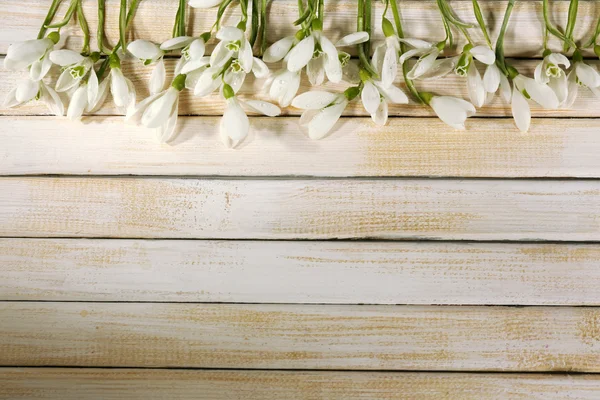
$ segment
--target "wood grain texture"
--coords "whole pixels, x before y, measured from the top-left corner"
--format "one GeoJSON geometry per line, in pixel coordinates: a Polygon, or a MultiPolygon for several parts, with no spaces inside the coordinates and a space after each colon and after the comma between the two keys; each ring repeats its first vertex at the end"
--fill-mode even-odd
{"type": "Polygon", "coordinates": [[[122,123],[121,117],[92,117],[81,124],[50,117],[0,117],[0,175],[25,174],[140,175],[249,176],[422,176],[465,177],[600,177],[600,120],[538,119],[526,135],[515,129],[511,119],[483,119],[469,122],[468,131],[451,131],[440,120],[427,118],[392,119],[386,127],[375,126],[370,119],[342,119],[329,137],[319,141],[310,140],[295,118],[253,118],[250,137],[234,151],[224,147],[219,138],[218,129],[220,118],[208,117],[182,117],[179,122],[180,134],[170,145],[159,144],[148,129],[122,123]]]}
{"type": "Polygon", "coordinates": [[[29,366],[196,367],[219,368],[426,370],[477,371],[563,371],[600,372],[600,309],[583,307],[500,307],[305,305],[250,305],[150,303],[63,303],[8,302],[0,304],[0,366],[29,366]]]}
{"type": "MultiPolygon", "coordinates": [[[[508,56],[528,57],[542,55],[542,28],[541,1],[518,1],[514,8],[509,29],[505,38],[505,51],[508,56]]],[[[15,41],[35,37],[49,7],[46,0],[30,0],[25,8],[20,0],[3,0],[0,4],[0,15],[10,15],[0,29],[0,53],[5,54],[9,44],[15,41]]],[[[177,5],[177,0],[145,0],[140,4],[133,26],[133,37],[160,42],[170,38],[177,5]]],[[[445,37],[439,13],[434,1],[409,0],[401,2],[400,7],[406,36],[438,42],[445,37]]],[[[356,30],[356,2],[352,0],[329,1],[325,6],[324,32],[334,41],[356,30]]],[[[292,24],[298,15],[297,2],[292,0],[270,1],[269,12],[268,43],[296,32],[292,24]]],[[[592,33],[600,11],[594,1],[581,1],[574,37],[579,41],[587,40],[592,33]]],[[[499,31],[507,1],[480,1],[483,14],[494,41],[499,31]]],[[[198,35],[208,30],[215,20],[216,9],[192,11],[188,21],[190,34],[198,35]]],[[[111,45],[118,41],[118,0],[106,0],[107,13],[106,30],[111,45]]],[[[566,25],[569,2],[565,0],[552,1],[551,16],[554,23],[560,27],[566,25]]],[[[451,1],[452,6],[459,18],[467,22],[476,23],[470,1],[451,1]]],[[[79,49],[83,40],[78,26],[73,22],[62,31],[69,34],[67,45],[72,48],[79,49]]],[[[383,39],[379,21],[384,7],[380,2],[374,2],[373,22],[375,42],[383,39]]],[[[96,3],[84,2],[84,11],[92,32],[96,32],[96,3]]],[[[234,12],[227,12],[224,24],[236,24],[239,19],[239,13],[237,7],[234,12]]],[[[480,30],[476,28],[470,31],[476,43],[484,43],[480,30]]],[[[552,50],[560,50],[559,42],[551,36],[549,46],[552,50]]],[[[60,20],[68,4],[64,2],[55,19],[60,20]]],[[[459,52],[464,42],[462,36],[457,34],[459,52]]],[[[589,49],[585,54],[595,57],[589,49]]]]}
{"type": "Polygon", "coordinates": [[[105,240],[0,239],[0,300],[198,302],[390,304],[585,305],[600,305],[600,245],[580,245],[483,243],[439,243],[333,242],[105,240]]]}
{"type": "Polygon", "coordinates": [[[13,400],[42,399],[80,400],[84,398],[91,400],[156,400],[160,399],[233,400],[344,400],[365,399],[398,400],[416,399],[423,400],[477,400],[500,399],[529,400],[533,399],[554,400],[574,399],[585,400],[595,400],[600,389],[600,378],[596,375],[577,375],[429,373],[330,372],[238,371],[186,371],[119,369],[114,370],[55,368],[1,368],[0,373],[0,399],[13,400]]]}
{"type": "Polygon", "coordinates": [[[600,181],[406,180],[346,180],[234,180],[141,178],[61,178],[44,177],[40,178],[0,178],[0,236],[53,237],[190,238],[273,239],[316,239],[349,238],[478,240],[600,240],[600,181]]]}
{"type": "MultiPolygon", "coordinates": [[[[570,109],[545,109],[530,101],[532,117],[599,117],[600,99],[595,96],[587,88],[580,88],[577,99],[570,109]]],[[[184,90],[181,95],[179,111],[180,115],[222,115],[225,103],[218,92],[202,98],[196,98],[190,90],[184,90]]],[[[466,80],[454,74],[450,74],[442,78],[417,82],[418,89],[442,95],[451,95],[469,99],[466,80]]],[[[129,61],[122,64],[125,75],[131,78],[136,88],[138,102],[149,96],[148,83],[153,66],[144,66],[137,62],[129,61]]],[[[246,80],[239,94],[241,98],[250,98],[270,101],[268,80],[255,80],[251,74],[246,80]]],[[[421,116],[430,117],[435,116],[431,108],[412,102],[406,105],[389,105],[390,116],[421,116]]],[[[498,94],[491,103],[477,110],[477,116],[512,117],[510,106],[498,94]]],[[[0,110],[0,115],[46,115],[50,113],[42,102],[33,101],[22,106],[0,110]]],[[[4,98],[27,74],[0,69],[0,98],[4,98]]],[[[512,64],[522,73],[531,77],[539,60],[511,60],[512,64]]],[[[344,116],[370,116],[364,109],[359,97],[346,108],[344,116]]],[[[123,111],[116,108],[110,95],[102,108],[93,114],[99,115],[122,115],[123,111]]],[[[327,82],[318,88],[339,93],[351,85],[345,83],[335,84],[327,82]]],[[[169,83],[176,60],[170,59],[165,61],[169,83]]],[[[303,73],[303,81],[298,94],[313,89],[303,73]]],[[[290,107],[282,110],[283,115],[300,115],[302,110],[290,107]]],[[[408,93],[403,81],[402,74],[398,74],[397,85],[408,93]]],[[[60,70],[55,68],[51,74],[52,78],[51,82],[55,82],[60,70]]],[[[467,121],[468,129],[472,129],[480,121],[467,121]]],[[[280,68],[280,64],[273,64],[270,71],[275,72],[280,68]]],[[[62,94],[63,103],[68,104],[68,95],[62,94]]],[[[598,61],[590,61],[591,65],[599,66],[598,61]]],[[[509,129],[519,132],[512,123],[509,129]]],[[[538,122],[534,120],[531,126],[535,127],[538,122]]],[[[445,130],[452,131],[446,125],[445,130]]],[[[480,72],[485,73],[483,67],[480,72]]]]}

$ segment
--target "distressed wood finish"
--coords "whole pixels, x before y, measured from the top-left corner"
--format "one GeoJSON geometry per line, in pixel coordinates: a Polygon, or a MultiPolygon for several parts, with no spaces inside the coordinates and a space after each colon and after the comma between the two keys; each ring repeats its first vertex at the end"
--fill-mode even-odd
{"type": "Polygon", "coordinates": [[[93,117],[83,125],[50,117],[28,117],[24,118],[0,117],[0,174],[62,174],[107,175],[132,174],[142,175],[277,176],[430,176],[487,177],[600,177],[600,120],[538,119],[532,126],[530,132],[524,134],[515,129],[512,120],[484,119],[469,122],[468,131],[449,131],[441,121],[429,118],[391,119],[386,127],[375,126],[370,119],[343,119],[328,138],[313,142],[300,127],[296,118],[256,118],[252,120],[252,132],[244,144],[234,151],[224,147],[219,139],[218,130],[219,118],[180,118],[180,134],[169,146],[158,143],[146,128],[124,124],[121,117],[93,117]]]}
{"type": "MultiPolygon", "coordinates": [[[[530,101],[533,117],[599,117],[600,100],[585,88],[580,88],[578,97],[573,106],[568,109],[545,109],[530,101]]],[[[225,103],[218,92],[202,98],[196,98],[190,90],[184,90],[181,95],[179,111],[181,115],[222,115],[225,103]]],[[[440,95],[450,95],[469,99],[466,80],[454,74],[449,74],[443,78],[434,80],[418,81],[417,85],[420,90],[433,92],[440,95]]],[[[124,74],[131,78],[136,88],[138,102],[148,96],[148,82],[153,66],[144,67],[138,62],[122,62],[124,74]]],[[[250,74],[239,93],[242,99],[250,94],[252,98],[270,101],[268,92],[269,86],[265,84],[266,80],[256,80],[250,74]]],[[[389,112],[391,116],[423,116],[430,117],[435,115],[429,107],[411,102],[407,105],[390,105],[389,112]]],[[[477,116],[512,117],[510,106],[498,94],[491,103],[477,110],[477,116]]],[[[46,115],[50,113],[43,103],[34,101],[16,108],[0,110],[0,115],[46,115]]],[[[0,97],[4,97],[26,74],[0,69],[0,97]]],[[[531,77],[539,60],[516,60],[510,62],[526,75],[531,77]]],[[[369,116],[364,109],[359,97],[345,109],[344,116],[369,116]]],[[[122,115],[123,111],[115,107],[109,95],[105,105],[95,112],[95,115],[122,115]]],[[[327,82],[319,89],[340,92],[350,86],[346,83],[334,84],[327,82]]],[[[297,109],[290,106],[282,110],[283,115],[300,115],[302,110],[297,109]]],[[[304,73],[303,83],[297,93],[301,93],[312,89],[304,73]]],[[[165,62],[169,75],[169,83],[176,60],[172,59],[165,62]]],[[[397,85],[401,87],[408,93],[402,79],[402,74],[398,74],[397,85]]],[[[467,126],[471,131],[476,127],[479,121],[468,121],[467,126]]],[[[272,65],[272,73],[279,69],[280,64],[272,65]]],[[[60,71],[54,68],[52,76],[56,77],[60,71]]],[[[62,95],[65,104],[69,104],[66,95],[62,95]]],[[[512,123],[510,130],[518,131],[512,123]]],[[[598,65],[598,61],[590,61],[592,65],[598,65]]],[[[443,130],[452,131],[447,125],[443,130]]],[[[539,122],[534,121],[533,128],[539,122]]]]}
{"type": "Polygon", "coordinates": [[[105,178],[43,178],[0,178],[0,236],[53,237],[188,238],[299,239],[352,238],[478,240],[600,240],[600,181],[509,181],[487,180],[346,180],[240,180],[105,178]]]}
{"type": "Polygon", "coordinates": [[[597,375],[487,374],[441,373],[314,372],[252,371],[192,371],[117,369],[113,370],[91,369],[43,369],[33,368],[27,369],[5,368],[0,370],[0,399],[20,400],[27,399],[51,399],[72,400],[89,399],[116,400],[153,399],[239,400],[323,399],[334,400],[374,399],[389,400],[413,399],[428,400],[473,400],[507,398],[518,400],[542,399],[547,400],[562,400],[569,398],[584,400],[596,400],[600,385],[600,379],[597,375]]]}
{"type": "Polygon", "coordinates": [[[428,370],[469,371],[565,371],[600,372],[600,309],[584,307],[484,307],[289,305],[269,305],[97,303],[9,303],[0,303],[0,366],[31,366],[192,367],[215,368],[428,370]]]}
{"type": "MultiPolygon", "coordinates": [[[[514,8],[510,27],[505,39],[505,48],[508,56],[527,57],[540,56],[542,51],[541,1],[518,1],[514,8]]],[[[17,40],[35,37],[47,11],[48,2],[44,0],[29,0],[26,8],[20,0],[3,0],[0,4],[0,15],[10,15],[0,29],[0,53],[5,54],[9,44],[17,40]]],[[[140,5],[133,25],[134,37],[161,42],[171,37],[173,21],[177,8],[177,0],[144,0],[140,5]]],[[[400,7],[406,36],[419,38],[436,42],[443,39],[444,33],[438,10],[434,1],[401,1],[400,7]]],[[[340,0],[326,3],[324,32],[334,41],[356,30],[356,0],[340,0]]],[[[293,0],[278,0],[269,5],[268,42],[272,42],[297,30],[291,23],[298,17],[297,3],[293,0]]],[[[582,1],[574,34],[576,40],[587,40],[593,31],[600,10],[593,1],[582,1]]],[[[493,41],[499,32],[507,1],[479,1],[493,41]]],[[[194,10],[189,19],[189,32],[198,35],[208,30],[215,20],[216,9],[208,10],[194,10]]],[[[111,45],[118,41],[118,0],[108,0],[106,4],[107,14],[106,29],[111,45]]],[[[569,2],[565,0],[552,2],[551,11],[553,21],[561,28],[566,24],[569,2]]],[[[476,23],[470,1],[452,1],[452,5],[458,17],[467,22],[476,23]]],[[[378,2],[373,2],[374,40],[378,41],[384,39],[379,23],[384,6],[378,2]]],[[[73,22],[64,31],[70,34],[68,46],[78,50],[81,46],[82,40],[79,28],[73,22]]],[[[96,3],[84,2],[84,10],[92,32],[96,32],[96,3]]],[[[227,14],[223,24],[238,22],[239,14],[237,7],[235,12],[227,14]]],[[[476,28],[471,30],[472,38],[479,43],[484,43],[480,30],[476,28]]],[[[552,36],[548,46],[554,50],[560,50],[559,42],[552,36]]],[[[69,2],[64,2],[55,20],[60,20],[69,2]]],[[[457,32],[458,45],[455,50],[461,50],[465,40],[457,32]]],[[[585,54],[594,57],[593,52],[586,50],[585,54]]]]}
{"type": "Polygon", "coordinates": [[[600,305],[600,245],[582,245],[482,243],[313,242],[92,240],[0,239],[0,300],[116,301],[306,303],[432,304],[555,305],[600,305]]]}

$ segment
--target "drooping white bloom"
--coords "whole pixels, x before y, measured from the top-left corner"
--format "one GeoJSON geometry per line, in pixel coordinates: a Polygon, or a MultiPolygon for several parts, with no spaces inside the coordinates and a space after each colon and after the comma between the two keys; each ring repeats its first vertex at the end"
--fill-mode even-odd
{"type": "Polygon", "coordinates": [[[380,80],[385,87],[390,86],[396,78],[398,69],[400,44],[398,37],[394,34],[386,37],[385,42],[375,47],[372,59],[372,64],[376,71],[380,72],[380,80]]]}
{"type": "Polygon", "coordinates": [[[237,27],[229,26],[224,26],[217,32],[216,36],[220,41],[214,49],[210,58],[210,65],[214,68],[219,68],[224,66],[230,59],[235,58],[243,71],[247,73],[251,72],[253,61],[253,57],[252,48],[243,31],[237,27]]]}
{"type": "Polygon", "coordinates": [[[293,72],[286,69],[281,69],[274,74],[270,86],[269,94],[271,99],[278,102],[281,107],[285,107],[289,106],[296,95],[300,85],[301,79],[300,71],[296,72],[293,72]]]}
{"type": "Polygon", "coordinates": [[[234,94],[233,89],[226,84],[223,91],[223,94],[227,103],[226,108],[220,123],[220,136],[222,141],[226,147],[231,148],[235,147],[247,137],[249,132],[249,120],[242,106],[244,106],[253,112],[272,117],[279,115],[282,111],[276,106],[267,102],[256,100],[243,101],[237,98],[234,94]]]}
{"type": "Polygon", "coordinates": [[[70,101],[67,111],[67,118],[73,120],[77,120],[81,118],[84,112],[92,113],[100,107],[106,98],[108,93],[108,87],[109,79],[104,79],[100,84],[94,70],[92,68],[89,78],[81,84],[73,94],[70,101]]]}
{"type": "Polygon", "coordinates": [[[55,88],[57,92],[63,92],[78,87],[83,78],[88,74],[94,64],[94,60],[90,57],[86,57],[74,51],[66,49],[59,50],[55,50],[49,53],[49,58],[53,63],[62,66],[63,70],[58,79],[55,88]]]}
{"type": "Polygon", "coordinates": [[[125,111],[134,106],[136,101],[136,93],[135,88],[130,79],[124,76],[119,66],[111,66],[110,74],[108,78],[110,83],[110,89],[115,105],[125,111]]]}
{"type": "Polygon", "coordinates": [[[528,131],[530,125],[531,115],[530,107],[527,98],[532,100],[547,109],[554,109],[559,107],[559,100],[556,94],[548,85],[538,82],[534,79],[518,74],[513,79],[513,83],[514,87],[512,93],[511,106],[514,120],[517,128],[523,132],[528,131]]]}
{"type": "Polygon", "coordinates": [[[538,83],[548,85],[555,93],[558,98],[560,104],[564,104],[568,96],[568,81],[566,72],[561,68],[561,64],[567,70],[570,66],[570,61],[563,54],[557,53],[550,53],[537,65],[534,74],[535,79],[538,83]]]}
{"type": "Polygon", "coordinates": [[[165,53],[160,46],[147,40],[139,39],[128,44],[127,49],[132,55],[142,61],[146,65],[155,64],[149,80],[149,90],[151,94],[155,94],[163,90],[166,77],[166,71],[163,58],[165,53]]]}
{"type": "Polygon", "coordinates": [[[31,40],[15,43],[9,46],[4,61],[4,67],[9,70],[16,71],[29,68],[30,80],[37,81],[43,79],[51,67],[52,63],[49,58],[49,54],[53,49],[55,45],[59,40],[60,36],[56,32],[52,32],[48,37],[41,39],[31,40]]]}
{"type": "Polygon", "coordinates": [[[465,122],[467,118],[473,116],[476,112],[475,107],[470,103],[462,99],[450,96],[434,96],[429,100],[429,104],[440,119],[447,124],[456,129],[463,130],[465,129],[465,122]]]}
{"type": "Polygon", "coordinates": [[[188,3],[190,7],[195,8],[200,8],[205,9],[214,7],[222,3],[222,0],[188,0],[188,3]]]}
{"type": "Polygon", "coordinates": [[[3,103],[3,107],[8,108],[15,107],[32,100],[41,100],[54,115],[59,116],[64,115],[64,106],[62,101],[56,91],[47,85],[41,80],[35,81],[29,78],[22,81],[22,82],[9,92],[3,103]]]}
{"type": "Polygon", "coordinates": [[[126,121],[134,121],[139,123],[148,128],[155,130],[157,140],[164,144],[174,137],[178,114],[178,107],[180,90],[172,86],[167,89],[159,93],[152,95],[138,103],[135,107],[130,109],[126,116],[126,121]]]}
{"type": "MultiPolygon", "coordinates": [[[[168,51],[181,49],[181,56],[178,61],[175,68],[175,75],[182,73],[193,76],[187,76],[189,80],[197,79],[198,75],[195,71],[209,64],[210,57],[205,57],[206,41],[210,36],[210,34],[204,34],[199,37],[181,36],[170,39],[162,43],[160,47],[162,51],[168,51]]],[[[193,87],[193,85],[189,85],[188,87],[193,87]]]]}
{"type": "Polygon", "coordinates": [[[446,42],[441,42],[437,44],[430,43],[419,39],[399,39],[401,42],[413,47],[404,53],[399,59],[399,63],[402,64],[411,57],[419,56],[418,60],[407,74],[407,77],[412,80],[426,77],[429,78],[442,76],[450,72],[453,66],[449,59],[437,60],[446,42]]]}
{"type": "MultiPolygon", "coordinates": [[[[323,33],[320,29],[313,29],[311,33],[296,44],[289,52],[286,56],[287,64],[287,69],[292,72],[299,72],[305,67],[314,59],[313,63],[308,67],[311,71],[308,77],[312,76],[313,81],[318,82],[320,71],[323,70],[328,79],[334,83],[340,83],[343,77],[342,64],[339,58],[337,48],[323,33]]],[[[361,37],[356,38],[354,37],[347,40],[361,40],[361,37]]]]}
{"type": "Polygon", "coordinates": [[[563,104],[563,107],[567,108],[572,106],[575,101],[578,94],[579,86],[587,87],[596,97],[600,97],[600,75],[597,70],[597,69],[581,61],[574,62],[574,64],[572,69],[567,76],[568,90],[568,94],[567,98],[563,104]]]}
{"type": "MultiPolygon", "coordinates": [[[[476,107],[480,107],[484,105],[486,98],[487,89],[493,92],[497,91],[497,85],[492,80],[497,77],[489,75],[487,88],[477,68],[475,61],[476,60],[488,66],[491,75],[495,70],[490,68],[491,64],[495,66],[495,54],[488,46],[478,46],[472,47],[468,44],[461,54],[454,58],[456,65],[454,69],[455,73],[460,76],[467,77],[467,86],[470,99],[472,104],[476,107]]],[[[498,75],[498,86],[501,78],[498,75]]]]}
{"type": "Polygon", "coordinates": [[[298,95],[292,102],[292,106],[305,110],[300,117],[300,125],[308,127],[308,133],[310,138],[316,140],[323,138],[328,134],[338,120],[348,104],[349,101],[345,94],[336,94],[324,91],[311,91],[298,95]]]}

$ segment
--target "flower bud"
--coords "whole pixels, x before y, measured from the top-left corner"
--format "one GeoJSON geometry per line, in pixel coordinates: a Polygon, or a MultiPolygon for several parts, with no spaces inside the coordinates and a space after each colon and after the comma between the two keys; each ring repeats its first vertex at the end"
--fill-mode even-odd
{"type": "Polygon", "coordinates": [[[357,97],[360,93],[360,89],[359,88],[355,86],[356,87],[351,87],[347,89],[344,91],[344,95],[348,101],[350,101],[357,97]]]}
{"type": "Polygon", "coordinates": [[[391,21],[384,17],[382,19],[382,30],[385,36],[385,37],[389,37],[395,35],[395,31],[391,21]]]}
{"type": "Polygon", "coordinates": [[[226,83],[223,83],[223,96],[227,99],[233,98],[235,96],[235,92],[234,91],[230,85],[226,83]]]}
{"type": "Polygon", "coordinates": [[[468,69],[472,61],[472,56],[468,53],[463,53],[460,57],[458,62],[455,68],[455,73],[458,75],[463,77],[467,75],[468,69]]]}

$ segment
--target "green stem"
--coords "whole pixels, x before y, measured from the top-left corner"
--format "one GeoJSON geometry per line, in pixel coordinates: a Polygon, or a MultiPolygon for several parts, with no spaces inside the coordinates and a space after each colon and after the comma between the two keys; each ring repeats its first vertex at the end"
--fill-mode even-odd
{"type": "Polygon", "coordinates": [[[63,20],[62,21],[55,24],[50,25],[46,25],[45,28],[61,28],[68,24],[77,8],[77,3],[78,5],[79,0],[71,0],[71,2],[63,20]]]}
{"type": "Polygon", "coordinates": [[[560,32],[551,22],[549,18],[549,7],[548,0],[543,0],[543,14],[544,22],[549,33],[553,34],[555,36],[564,42],[564,44],[570,47],[577,48],[576,44],[570,39],[560,32]]]}
{"type": "MultiPolygon", "coordinates": [[[[568,20],[567,25],[565,29],[565,34],[567,38],[573,40],[573,33],[576,21],[578,10],[578,0],[571,0],[568,13],[568,20]]],[[[569,50],[570,46],[566,43],[564,43],[563,48],[565,52],[569,50]]]]}
{"type": "Polygon", "coordinates": [[[452,46],[453,42],[453,36],[447,19],[444,13],[444,9],[443,0],[437,0],[436,2],[441,15],[444,28],[445,32],[445,39],[444,41],[449,43],[449,46],[452,46]]]}
{"type": "Polygon", "coordinates": [[[318,16],[323,26],[324,18],[324,0],[318,0],[318,16]]]}
{"type": "Polygon", "coordinates": [[[266,50],[267,44],[267,0],[261,0],[261,7],[260,22],[261,38],[260,55],[262,56],[266,50]]]}
{"type": "Polygon", "coordinates": [[[249,40],[250,44],[253,48],[256,41],[260,27],[259,26],[260,13],[260,9],[258,5],[258,1],[252,1],[251,22],[251,28],[249,40]]]}
{"type": "Polygon", "coordinates": [[[600,33],[600,17],[597,22],[596,27],[594,31],[593,35],[590,39],[584,46],[584,47],[588,47],[595,46],[596,44],[597,38],[600,33]]]}
{"type": "Polygon", "coordinates": [[[121,0],[120,3],[119,26],[119,30],[120,44],[124,51],[126,50],[127,42],[126,44],[127,12],[127,0],[121,0]]]}
{"type": "Polygon", "coordinates": [[[478,23],[487,43],[490,48],[492,47],[491,39],[490,39],[488,31],[478,2],[477,0],[472,0],[473,7],[475,16],[478,23]]]}
{"type": "Polygon", "coordinates": [[[364,51],[366,55],[371,55],[371,49],[370,44],[371,46],[372,29],[371,25],[372,19],[372,0],[365,0],[364,17],[364,30],[369,34],[369,39],[367,42],[363,43],[364,51]]]}
{"type": "Polygon", "coordinates": [[[472,24],[463,22],[458,19],[454,14],[452,10],[448,4],[446,0],[440,0],[441,6],[441,12],[444,14],[447,21],[454,25],[458,28],[472,28],[473,26],[472,24]]]}
{"type": "MultiPolygon", "coordinates": [[[[413,81],[408,78],[408,62],[404,62],[402,66],[402,70],[405,83],[407,87],[413,96],[419,103],[424,103],[419,92],[415,86],[413,81]]],[[[399,38],[404,38],[403,28],[397,4],[397,0],[390,0],[392,11],[397,33],[399,38]]],[[[401,42],[400,49],[400,55],[406,51],[406,45],[401,42]]]]}
{"type": "MultiPolygon", "coordinates": [[[[367,14],[366,8],[371,6],[370,0],[358,0],[357,27],[357,31],[366,31],[367,28],[366,25],[365,17],[367,14]]],[[[376,77],[379,75],[377,73],[370,64],[367,55],[366,55],[364,43],[361,43],[357,45],[360,64],[362,68],[368,72],[371,76],[376,77]]]]}
{"type": "Polygon", "coordinates": [[[37,39],[42,39],[44,36],[47,30],[47,26],[51,23],[62,1],[63,0],[53,0],[47,14],[45,19],[40,29],[38,34],[37,39]]]}
{"type": "Polygon", "coordinates": [[[88,55],[90,51],[90,38],[89,27],[83,11],[82,5],[82,1],[80,0],[77,6],[77,18],[84,36],[84,40],[82,50],[82,54],[88,55]]]}
{"type": "Polygon", "coordinates": [[[504,17],[501,29],[499,35],[497,39],[495,53],[496,51],[496,63],[497,65],[505,75],[508,75],[508,72],[505,61],[503,45],[504,45],[504,38],[510,17],[514,6],[515,0],[509,0],[506,8],[504,17]]]}
{"type": "Polygon", "coordinates": [[[220,27],[220,22],[223,15],[228,6],[230,5],[233,0],[223,0],[219,7],[218,11],[217,12],[217,16],[216,20],[211,29],[211,34],[213,30],[218,30],[220,27]]]}
{"type": "Polygon", "coordinates": [[[179,32],[179,36],[185,36],[186,34],[186,21],[187,23],[186,14],[186,1],[184,0],[180,0],[181,15],[180,19],[179,32]]]}
{"type": "Polygon", "coordinates": [[[105,42],[104,44],[105,36],[104,28],[105,26],[105,0],[98,0],[98,19],[97,36],[98,48],[101,53],[105,53],[105,42]]]}

